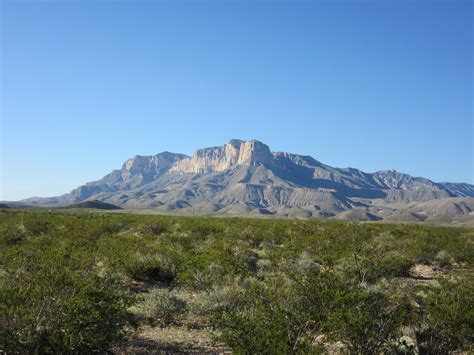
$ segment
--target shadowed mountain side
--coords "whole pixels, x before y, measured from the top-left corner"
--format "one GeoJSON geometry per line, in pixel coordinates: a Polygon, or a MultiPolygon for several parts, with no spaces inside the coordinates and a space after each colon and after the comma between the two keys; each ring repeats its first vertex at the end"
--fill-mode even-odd
{"type": "Polygon", "coordinates": [[[63,208],[77,208],[90,209],[111,210],[118,210],[123,209],[115,205],[96,200],[91,200],[93,201],[87,201],[79,203],[66,206],[63,208]]]}
{"type": "Polygon", "coordinates": [[[31,207],[28,204],[15,202],[0,202],[0,209],[4,209],[15,208],[15,209],[31,207]]]}

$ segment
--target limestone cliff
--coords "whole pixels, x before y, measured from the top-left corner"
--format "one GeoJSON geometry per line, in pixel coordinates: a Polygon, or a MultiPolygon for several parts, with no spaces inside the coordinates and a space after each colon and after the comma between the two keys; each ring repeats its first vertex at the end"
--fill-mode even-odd
{"type": "Polygon", "coordinates": [[[250,165],[260,163],[269,167],[273,166],[273,162],[274,158],[268,146],[256,140],[244,141],[234,139],[222,146],[202,149],[198,149],[192,157],[181,160],[176,163],[171,167],[170,171],[174,172],[197,173],[206,173],[223,171],[235,165],[250,165]]]}

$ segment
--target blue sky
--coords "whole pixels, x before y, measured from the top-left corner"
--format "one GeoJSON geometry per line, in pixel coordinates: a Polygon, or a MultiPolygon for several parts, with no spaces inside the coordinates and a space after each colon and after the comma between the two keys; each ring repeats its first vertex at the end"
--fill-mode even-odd
{"type": "Polygon", "coordinates": [[[190,154],[197,148],[224,144],[231,138],[258,139],[269,145],[272,150],[307,154],[327,164],[339,167],[355,167],[368,172],[392,168],[417,176],[425,176],[435,181],[474,182],[473,159],[473,1],[448,0],[336,1],[112,1],[73,0],[36,1],[1,0],[1,179],[0,200],[62,194],[83,183],[98,179],[135,154],[150,155],[165,150],[190,154]]]}

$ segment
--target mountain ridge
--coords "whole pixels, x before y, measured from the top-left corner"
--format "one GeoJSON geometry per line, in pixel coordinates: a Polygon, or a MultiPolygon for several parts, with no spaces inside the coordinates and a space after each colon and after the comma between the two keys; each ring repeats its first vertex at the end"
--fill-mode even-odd
{"type": "MultiPolygon", "coordinates": [[[[470,220],[474,215],[469,209],[474,199],[474,186],[466,183],[437,183],[422,177],[415,177],[393,170],[385,170],[369,173],[353,168],[336,168],[322,163],[310,156],[281,152],[272,152],[267,145],[257,140],[243,140],[233,139],[224,145],[199,149],[191,156],[166,151],[155,155],[147,156],[136,155],[123,163],[121,169],[115,170],[100,179],[81,186],[64,195],[50,198],[30,198],[21,202],[38,205],[64,205],[78,203],[89,200],[96,200],[116,205],[122,208],[149,208],[171,211],[197,211],[206,213],[267,214],[294,217],[327,217],[355,219],[359,216],[373,220],[388,219],[396,213],[399,220],[401,212],[413,207],[409,204],[420,204],[430,201],[439,201],[449,199],[466,199],[466,208],[459,209],[462,218],[470,220]],[[360,211],[349,214],[349,210],[360,211]]],[[[430,215],[424,219],[437,219],[430,215]]],[[[408,220],[414,216],[408,212],[408,220]]],[[[453,207],[452,211],[459,210],[453,207]]]]}

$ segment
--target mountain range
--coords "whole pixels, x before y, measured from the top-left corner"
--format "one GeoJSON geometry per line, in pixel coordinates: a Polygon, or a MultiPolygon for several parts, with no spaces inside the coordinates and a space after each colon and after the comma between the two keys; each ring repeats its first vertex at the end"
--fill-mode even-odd
{"type": "Polygon", "coordinates": [[[280,152],[272,152],[268,146],[257,140],[245,141],[234,139],[222,146],[199,149],[191,157],[183,154],[164,152],[150,156],[136,156],[125,161],[120,170],[114,170],[99,180],[87,183],[64,195],[47,198],[34,197],[21,201],[29,205],[62,206],[89,201],[98,201],[128,209],[154,209],[162,211],[215,214],[219,213],[272,215],[294,217],[313,217],[356,220],[374,220],[421,221],[463,224],[474,222],[474,185],[463,183],[437,183],[425,178],[417,177],[391,170],[368,173],[352,168],[335,168],[324,164],[309,156],[280,152]]]}

